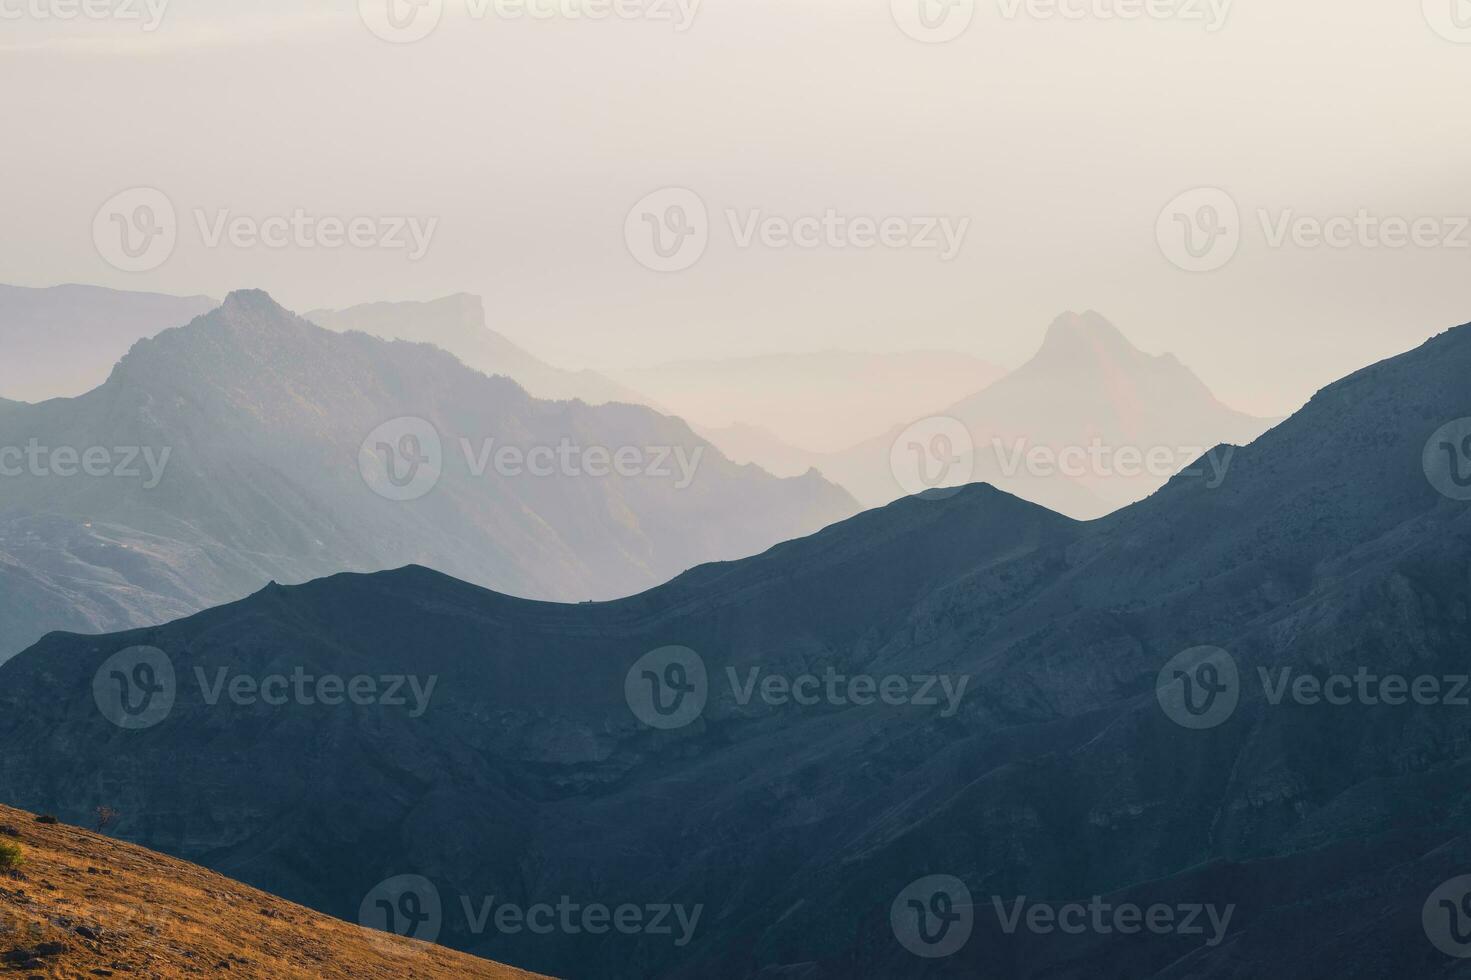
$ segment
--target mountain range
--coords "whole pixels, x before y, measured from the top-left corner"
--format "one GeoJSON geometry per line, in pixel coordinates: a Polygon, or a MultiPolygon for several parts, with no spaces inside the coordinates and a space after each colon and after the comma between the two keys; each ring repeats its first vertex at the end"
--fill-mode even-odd
{"type": "Polygon", "coordinates": [[[96,286],[68,284],[43,289],[0,285],[0,399],[29,402],[79,395],[103,383],[114,365],[136,341],[170,327],[181,325],[217,306],[219,302],[203,296],[182,297],[153,293],[114,290],[96,286]]]}
{"type": "Polygon", "coordinates": [[[116,833],[347,919],[386,878],[419,875],[445,905],[441,943],[558,976],[713,978],[961,977],[1148,978],[1466,976],[1437,946],[1460,940],[1457,900],[1434,901],[1471,864],[1469,716],[1449,700],[1285,701],[1276,678],[1395,677],[1462,678],[1471,637],[1471,507],[1461,490],[1471,407],[1471,324],[1324,388],[1301,411],[1242,448],[1219,483],[1178,475],[1144,501],[1084,524],[983,484],[907,498],[740,561],[700,566],[636,597],[578,606],[525,602],[415,567],[276,587],[171,624],[106,637],[53,634],[0,668],[0,798],[74,818],[105,804],[121,811],[116,833]],[[483,927],[484,903],[573,903],[673,908],[689,929],[536,933],[483,927]],[[301,693],[277,703],[237,693],[295,675],[398,680],[415,697],[326,704],[301,693]],[[1134,907],[1136,929],[1059,930],[1009,915],[1027,905],[1134,907]],[[1136,927],[1153,908],[1200,914],[1196,931],[1136,927]],[[153,713],[131,726],[122,707],[153,713]]]}
{"type": "MultiPolygon", "coordinates": [[[[1018,369],[933,412],[935,419],[919,420],[915,430],[901,423],[842,452],[812,458],[809,462],[868,506],[878,506],[923,488],[986,482],[1081,521],[1097,518],[1148,495],[1220,443],[1245,444],[1258,436],[1276,421],[1244,415],[1221,404],[1192,371],[1171,354],[1149,355],[1138,349],[1107,319],[1091,311],[1063,314],[1048,329],[1038,353],[1018,369]],[[913,451],[921,454],[922,463],[904,460],[913,451]],[[936,419],[952,421],[953,436],[936,419]],[[944,435],[947,441],[932,445],[935,435],[944,435]]],[[[1201,476],[1208,481],[1217,475],[1206,467],[1201,476]]]]}
{"type": "Polygon", "coordinates": [[[849,516],[857,509],[850,497],[814,474],[786,481],[725,459],[680,421],[633,405],[540,401],[506,378],[482,375],[438,348],[325,330],[285,311],[262,292],[240,291],[205,316],[136,344],[101,386],[78,398],[0,407],[0,658],[57,629],[96,632],[162,622],[250,594],[271,581],[300,582],[341,570],[376,570],[418,562],[498,590],[538,599],[603,600],[642,591],[700,562],[742,557],[849,516]]]}

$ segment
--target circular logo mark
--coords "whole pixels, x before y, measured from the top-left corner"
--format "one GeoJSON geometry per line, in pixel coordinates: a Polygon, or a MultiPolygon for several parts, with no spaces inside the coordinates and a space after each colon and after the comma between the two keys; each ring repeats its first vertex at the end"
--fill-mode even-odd
{"type": "Polygon", "coordinates": [[[1156,683],[1156,695],[1163,710],[1172,721],[1187,729],[1202,730],[1217,727],[1230,718],[1238,705],[1240,694],[1239,672],[1234,658],[1226,651],[1216,647],[1202,646],[1189,649],[1173,657],[1159,673],[1156,683]]]}
{"type": "Polygon", "coordinates": [[[120,728],[134,730],[151,728],[165,720],[173,708],[176,695],[176,676],[171,660],[161,649],[148,646],[134,646],[115,653],[105,661],[94,674],[93,687],[94,700],[103,716],[120,728]]]}
{"type": "Polygon", "coordinates": [[[1471,43],[1471,0],[1422,0],[1423,11],[1426,19],[1434,31],[1442,37],[1455,43],[1464,44],[1471,43]]]}
{"type": "Polygon", "coordinates": [[[926,495],[932,498],[953,497],[971,478],[974,471],[974,442],[966,425],[955,418],[937,416],[918,421],[903,431],[891,446],[890,467],[897,484],[907,496],[933,491],[943,491],[926,495]]]}
{"type": "Polygon", "coordinates": [[[390,500],[401,502],[419,499],[434,489],[443,473],[443,450],[438,430],[429,421],[416,417],[401,417],[380,425],[363,441],[358,454],[359,469],[365,483],[376,494],[390,500]]]}
{"type": "Polygon", "coordinates": [[[915,881],[900,892],[891,905],[890,915],[891,927],[900,944],[914,955],[929,959],[947,957],[963,948],[972,933],[974,917],[972,897],[968,888],[960,879],[947,875],[933,875],[915,881]]]}
{"type": "Polygon", "coordinates": [[[628,705],[635,717],[651,728],[669,730],[685,727],[699,718],[706,706],[708,695],[708,679],[704,661],[695,651],[683,646],[668,646],[647,653],[632,666],[626,675],[624,693],[628,705]]]}
{"type": "Polygon", "coordinates": [[[359,911],[359,924],[368,929],[426,943],[436,943],[443,923],[443,914],[440,893],[431,881],[419,875],[400,875],[385,880],[372,889],[362,901],[359,911]]]}
{"type": "Polygon", "coordinates": [[[1449,423],[1435,432],[1426,443],[1422,459],[1424,471],[1431,485],[1444,496],[1457,501],[1471,501],[1471,418],[1462,418],[1449,423]]]}
{"type": "Polygon", "coordinates": [[[393,43],[412,43],[428,37],[438,26],[443,16],[445,0],[358,0],[359,13],[363,22],[374,35],[383,40],[393,43]]]}
{"type": "Polygon", "coordinates": [[[1217,188],[1198,188],[1181,194],[1169,203],[1160,214],[1156,226],[1157,239],[1162,252],[1171,263],[1188,272],[1209,272],[1218,270],[1230,262],[1239,249],[1242,235],[1240,212],[1235,200],[1225,191],[1217,188]]]}
{"type": "Polygon", "coordinates": [[[926,43],[942,43],[954,40],[966,32],[974,19],[976,5],[974,0],[890,0],[891,12],[896,24],[910,38],[926,43]]]}
{"type": "Polygon", "coordinates": [[[159,267],[171,256],[177,243],[177,221],[175,209],[167,196],[155,188],[138,187],[122,191],[103,204],[93,219],[93,240],[99,255],[117,270],[133,273],[150,271],[159,267]]]}
{"type": "Polygon", "coordinates": [[[1437,949],[1449,956],[1462,959],[1471,958],[1471,875],[1463,875],[1447,881],[1434,890],[1427,899],[1422,909],[1422,925],[1427,936],[1437,949]]]}
{"type": "Polygon", "coordinates": [[[625,220],[624,233],[626,245],[633,257],[645,267],[658,272],[677,272],[691,268],[703,255],[709,243],[709,225],[708,212],[702,199],[695,192],[681,188],[666,188],[647,195],[630,210],[625,220]]]}

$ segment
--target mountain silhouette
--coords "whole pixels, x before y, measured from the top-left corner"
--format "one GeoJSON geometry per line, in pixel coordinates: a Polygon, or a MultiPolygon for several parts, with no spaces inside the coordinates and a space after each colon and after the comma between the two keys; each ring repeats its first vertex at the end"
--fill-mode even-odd
{"type": "Polygon", "coordinates": [[[907,498],[743,560],[700,566],[640,595],[602,604],[558,605],[505,597],[419,567],[277,587],[169,625],[105,637],[53,634],[0,669],[0,799],[76,817],[105,802],[123,812],[117,834],[345,918],[385,876],[426,875],[448,901],[659,903],[704,911],[687,945],[660,934],[480,931],[447,921],[442,943],[556,976],[705,978],[1455,976],[1421,916],[1428,897],[1471,862],[1467,710],[1444,703],[1273,703],[1257,674],[1462,676],[1471,639],[1471,508],[1437,471],[1443,425],[1471,417],[1471,324],[1325,388],[1298,413],[1239,450],[1223,483],[1178,476],[1143,502],[1083,524],[983,484],[907,498]],[[418,706],[209,701],[210,679],[300,672],[315,676],[436,678],[436,693],[418,706]],[[1006,930],[998,905],[1096,901],[1230,910],[1220,933],[1006,930]],[[961,697],[932,704],[817,697],[812,703],[739,693],[747,678],[827,676],[966,679],[961,697]],[[142,731],[122,728],[104,712],[109,659],[140,645],[157,649],[178,677],[171,710],[142,731]],[[1230,713],[1199,729],[1156,686],[1183,653],[1218,647],[1239,677],[1230,713]],[[948,957],[925,958],[906,948],[897,923],[915,908],[950,916],[963,905],[972,921],[948,957]],[[936,875],[966,886],[971,903],[908,906],[899,899],[936,875]],[[707,679],[704,709],[665,725],[699,689],[699,666],[707,679]]]}
{"type": "Polygon", "coordinates": [[[305,318],[319,325],[340,332],[355,330],[385,339],[430,343],[455,355],[467,365],[486,374],[510,377],[535,397],[550,400],[578,399],[595,405],[610,402],[649,404],[647,399],[593,371],[567,371],[547,364],[489,328],[482,298],[462,293],[428,302],[377,302],[339,310],[317,310],[305,314],[305,318]]]}
{"type": "Polygon", "coordinates": [[[264,293],[242,290],[206,316],[135,345],[103,385],[80,398],[0,408],[0,447],[45,449],[39,463],[8,457],[0,517],[0,657],[57,628],[95,632],[161,622],[250,594],[269,581],[300,582],[344,569],[369,571],[420,563],[499,590],[539,599],[605,599],[641,591],[703,561],[746,556],[849,515],[857,508],[846,494],[814,475],[785,481],[726,460],[679,421],[638,406],[538,401],[509,379],[481,375],[435,347],[329,332],[283,310],[264,293]],[[395,473],[408,462],[397,453],[406,438],[438,441],[439,478],[411,500],[365,479],[390,453],[395,473]],[[77,460],[90,449],[104,453],[91,475],[79,471],[77,460]],[[521,462],[499,463],[507,447],[521,453],[521,462]]]}
{"type": "Polygon", "coordinates": [[[184,297],[73,284],[44,288],[29,288],[0,284],[0,393],[0,397],[28,403],[79,395],[103,383],[115,363],[135,342],[169,327],[181,325],[217,306],[217,301],[202,296],[184,297]]]}
{"type": "MultiPolygon", "coordinates": [[[[958,456],[943,470],[936,468],[936,486],[985,481],[1077,519],[1093,519],[1149,495],[1175,473],[1218,444],[1247,444],[1273,423],[1228,409],[1173,355],[1150,356],[1136,348],[1106,318],[1093,312],[1064,314],[1050,326],[1036,355],[1015,371],[934,414],[959,421],[969,432],[974,452],[956,448],[958,456]]],[[[887,503],[905,492],[895,478],[890,456],[906,427],[902,425],[848,450],[812,461],[820,471],[870,506],[887,503]]]]}

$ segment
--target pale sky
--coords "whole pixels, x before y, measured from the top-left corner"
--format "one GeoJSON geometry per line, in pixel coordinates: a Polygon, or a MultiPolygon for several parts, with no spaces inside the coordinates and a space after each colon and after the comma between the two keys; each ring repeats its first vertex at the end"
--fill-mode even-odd
{"type": "MultiPolygon", "coordinates": [[[[0,178],[4,183],[0,281],[33,286],[67,282],[222,296],[234,287],[262,287],[296,310],[469,291],[485,295],[494,328],[565,367],[614,368],[701,357],[839,348],[863,350],[960,349],[1001,364],[1019,364],[1062,310],[1098,309],[1147,351],[1173,351],[1233,407],[1266,415],[1289,412],[1322,384],[1471,317],[1471,113],[1471,4],[1464,0],[1235,0],[1059,0],[978,0],[967,28],[948,43],[922,43],[913,1],[761,0],[616,0],[635,17],[510,19],[451,0],[432,34],[410,44],[375,37],[354,1],[291,3],[171,0],[151,33],[147,0],[0,0],[0,178]],[[209,227],[222,217],[289,217],[299,210],[311,216],[434,223],[422,258],[399,248],[212,242],[209,227]],[[692,190],[707,210],[708,246],[690,268],[660,273],[639,262],[624,229],[634,204],[663,187],[692,190]],[[1192,273],[1172,263],[1157,227],[1167,203],[1194,188],[1221,188],[1240,211],[1238,250],[1222,268],[1192,273]],[[122,272],[98,248],[93,220],[115,194],[139,186],[160,191],[176,211],[176,242],[165,260],[144,272],[122,272]],[[841,219],[903,220],[904,246],[784,248],[740,237],[753,212],[787,221],[831,212],[841,219]],[[1286,211],[1318,221],[1366,214],[1339,248],[1315,243],[1311,227],[1271,243],[1286,211]],[[82,3],[140,12],[139,21],[38,18],[82,3]],[[962,234],[953,258],[909,242],[941,219],[962,234]],[[1390,249],[1382,219],[1420,220],[1420,242],[1390,249]]],[[[924,0],[937,30],[964,26],[965,7],[924,0]]],[[[1195,221],[1220,197],[1185,197],[1195,221]]],[[[362,0],[368,21],[382,22],[387,0],[362,0]]]]}

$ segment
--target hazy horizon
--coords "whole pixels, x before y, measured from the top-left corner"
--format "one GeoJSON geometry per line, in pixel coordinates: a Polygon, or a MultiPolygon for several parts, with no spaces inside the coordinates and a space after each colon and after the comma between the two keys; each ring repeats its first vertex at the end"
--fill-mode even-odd
{"type": "Polygon", "coordinates": [[[0,176],[17,189],[7,217],[28,233],[0,244],[7,282],[38,287],[64,282],[221,297],[236,287],[261,287],[295,311],[471,292],[485,297],[491,327],[559,367],[603,370],[784,352],[954,350],[1013,368],[1032,355],[1048,323],[1065,310],[1099,310],[1149,353],[1174,352],[1228,405],[1258,415],[1283,416],[1324,384],[1471,318],[1463,269],[1471,251],[1471,192],[1460,177],[1471,158],[1454,101],[1471,75],[1468,40],[1432,0],[1397,11],[1368,3],[1163,3],[1167,19],[1111,17],[1107,4],[979,3],[966,31],[947,43],[921,43],[901,28],[905,0],[869,4],[629,1],[632,19],[506,18],[494,5],[450,3],[433,33],[411,44],[381,40],[353,4],[266,2],[240,14],[218,0],[163,5],[154,31],[139,0],[140,21],[38,19],[31,0],[7,5],[0,77],[14,93],[0,113],[9,132],[27,134],[26,151],[0,155],[0,176]],[[130,274],[101,255],[93,231],[118,193],[141,187],[160,191],[176,212],[177,240],[165,262],[130,274]],[[682,271],[656,272],[625,239],[643,198],[666,187],[692,190],[708,212],[704,254],[682,271]],[[311,218],[418,221],[422,256],[407,228],[403,247],[232,244],[228,221],[288,218],[299,211],[311,218]],[[932,221],[934,248],[770,245],[752,220],[822,218],[830,209],[841,221],[899,219],[916,234],[932,221]],[[1212,242],[1204,208],[1221,202],[1198,188],[1223,188],[1240,214],[1239,247],[1222,267],[1194,273],[1167,255],[1172,206],[1212,242]],[[1431,221],[1420,241],[1391,248],[1379,221],[1431,221]],[[1318,225],[1348,236],[1346,248],[1314,242],[1318,225]],[[255,59],[269,45],[269,73],[255,59]]]}

